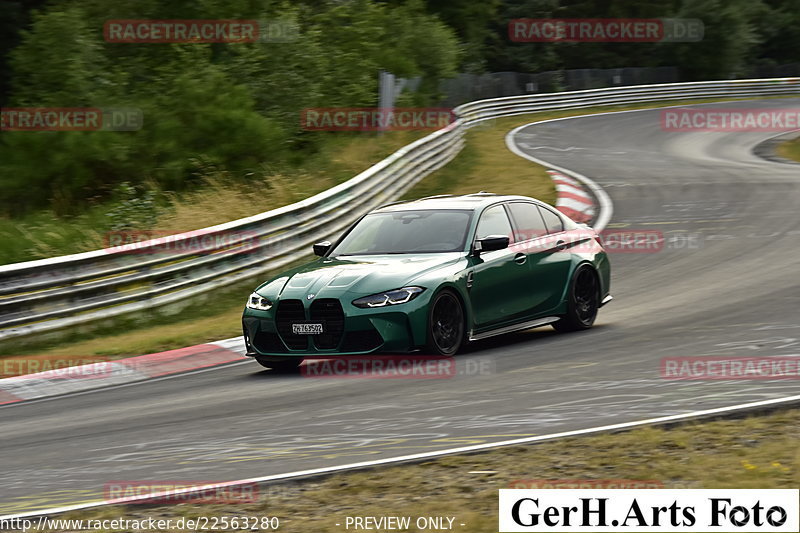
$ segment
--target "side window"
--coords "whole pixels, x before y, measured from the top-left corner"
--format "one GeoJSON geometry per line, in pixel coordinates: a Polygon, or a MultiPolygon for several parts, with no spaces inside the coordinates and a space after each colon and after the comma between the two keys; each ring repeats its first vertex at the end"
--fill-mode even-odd
{"type": "Polygon", "coordinates": [[[519,242],[528,240],[543,236],[547,234],[547,229],[537,206],[531,203],[514,202],[509,205],[511,213],[516,225],[513,242],[519,242]]]}
{"type": "Polygon", "coordinates": [[[511,239],[512,231],[511,226],[507,215],[502,205],[497,205],[487,209],[481,216],[476,233],[476,238],[481,239],[493,235],[509,236],[511,239]]]}
{"type": "Polygon", "coordinates": [[[550,233],[556,233],[564,231],[563,223],[561,219],[558,215],[546,208],[539,207],[540,210],[548,231],[550,233]]]}

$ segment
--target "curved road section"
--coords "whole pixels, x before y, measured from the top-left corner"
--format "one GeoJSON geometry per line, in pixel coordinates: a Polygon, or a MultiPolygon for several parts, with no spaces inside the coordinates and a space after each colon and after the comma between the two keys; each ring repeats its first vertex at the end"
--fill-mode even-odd
{"type": "MultiPolygon", "coordinates": [[[[672,380],[661,377],[663,357],[800,355],[800,255],[797,207],[800,203],[799,167],[766,161],[751,154],[752,147],[775,133],[670,132],[662,129],[659,109],[558,120],[522,128],[516,135],[516,145],[530,155],[590,177],[607,191],[614,203],[614,216],[605,230],[660,231],[664,238],[662,249],[612,254],[614,302],[602,310],[595,329],[565,336],[543,328],[481,342],[457,359],[459,374],[445,379],[342,379],[276,375],[250,362],[132,385],[0,408],[3,467],[0,473],[0,515],[102,499],[105,482],[122,480],[221,481],[297,471],[658,417],[800,394],[800,380],[672,380]]],[[[703,105],[696,108],[797,108],[800,100],[783,99],[703,105]]]]}

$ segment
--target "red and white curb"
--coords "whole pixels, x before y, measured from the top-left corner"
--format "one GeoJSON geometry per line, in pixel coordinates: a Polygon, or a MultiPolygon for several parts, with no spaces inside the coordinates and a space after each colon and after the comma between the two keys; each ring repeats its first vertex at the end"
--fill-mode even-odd
{"type": "Polygon", "coordinates": [[[0,379],[0,405],[8,404],[124,384],[192,371],[247,359],[242,337],[235,338],[184,348],[112,361],[101,362],[26,375],[0,379]]]}
{"type": "Polygon", "coordinates": [[[589,223],[595,216],[596,212],[594,200],[591,194],[587,192],[579,181],[555,170],[546,170],[554,182],[557,194],[556,208],[576,222],[583,223],[589,223]]]}

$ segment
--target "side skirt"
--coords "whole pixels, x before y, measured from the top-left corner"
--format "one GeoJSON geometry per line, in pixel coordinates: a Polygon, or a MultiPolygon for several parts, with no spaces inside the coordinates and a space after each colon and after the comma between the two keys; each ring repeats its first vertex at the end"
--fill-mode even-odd
{"type": "Polygon", "coordinates": [[[476,334],[471,332],[469,336],[470,342],[508,333],[532,328],[549,324],[558,321],[561,317],[554,316],[550,316],[530,321],[506,326],[476,334]]]}

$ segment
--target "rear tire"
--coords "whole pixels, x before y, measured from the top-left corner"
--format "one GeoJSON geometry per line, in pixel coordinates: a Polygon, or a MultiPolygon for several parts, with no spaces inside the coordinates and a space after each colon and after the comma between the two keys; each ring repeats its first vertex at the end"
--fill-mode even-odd
{"type": "Polygon", "coordinates": [[[567,314],[562,316],[560,320],[552,324],[555,330],[561,332],[569,332],[583,330],[591,328],[596,318],[599,307],[599,296],[600,292],[598,276],[593,268],[587,265],[582,265],[574,272],[569,289],[567,314]]]}
{"type": "Polygon", "coordinates": [[[429,305],[428,331],[426,348],[431,355],[455,355],[465,342],[466,335],[465,314],[461,302],[454,292],[448,290],[442,290],[432,300],[429,305]]]}
{"type": "Polygon", "coordinates": [[[283,372],[287,373],[296,371],[303,360],[301,357],[293,357],[289,358],[275,359],[256,357],[256,361],[265,368],[271,369],[277,372],[283,372]]]}

